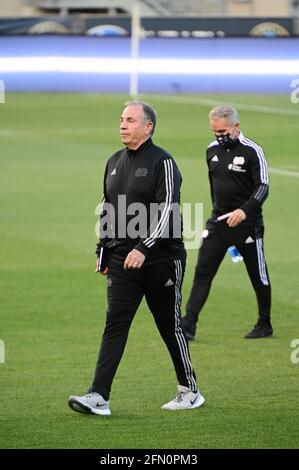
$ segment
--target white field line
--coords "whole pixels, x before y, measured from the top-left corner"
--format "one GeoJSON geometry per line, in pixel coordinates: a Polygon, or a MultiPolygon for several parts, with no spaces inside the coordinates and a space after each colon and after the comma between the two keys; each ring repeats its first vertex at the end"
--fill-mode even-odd
{"type": "MultiPolygon", "coordinates": [[[[199,104],[207,106],[212,106],[220,104],[224,104],[224,102],[207,99],[182,97],[162,95],[151,95],[151,98],[171,102],[179,102],[189,104],[199,104]]],[[[299,116],[299,111],[265,106],[253,105],[237,103],[232,104],[239,109],[257,112],[255,111],[274,114],[283,114],[293,116],[299,116]]],[[[65,132],[83,133],[86,132],[103,132],[103,128],[70,128],[48,129],[39,129],[39,131],[60,133],[65,132]]],[[[273,168],[269,168],[270,173],[284,176],[295,177],[299,177],[299,172],[273,168]]],[[[19,132],[28,132],[28,129],[0,129],[0,135],[4,136],[7,135],[12,135],[19,132]]]]}
{"type": "MultiPolygon", "coordinates": [[[[215,106],[221,104],[227,104],[218,100],[214,100],[198,98],[161,95],[150,95],[150,97],[158,100],[188,104],[210,106],[215,106]]],[[[299,111],[295,110],[265,106],[254,105],[238,103],[232,103],[236,108],[250,111],[257,112],[255,111],[271,114],[281,114],[293,116],[299,116],[299,111]]],[[[295,177],[299,177],[299,172],[280,169],[274,168],[269,168],[269,173],[277,174],[283,176],[295,177]]]]}
{"type": "MultiPolygon", "coordinates": [[[[222,104],[229,104],[226,102],[221,102],[223,101],[192,97],[164,95],[149,95],[151,98],[163,101],[186,104],[200,105],[207,106],[214,106],[222,104]]],[[[241,110],[257,112],[272,114],[294,116],[299,116],[299,110],[293,110],[285,108],[279,108],[268,106],[253,105],[249,104],[239,103],[234,102],[230,104],[241,110]]]]}
{"type": "Polygon", "coordinates": [[[287,170],[273,168],[269,168],[269,173],[271,173],[283,176],[294,177],[299,177],[299,172],[287,170]]]}

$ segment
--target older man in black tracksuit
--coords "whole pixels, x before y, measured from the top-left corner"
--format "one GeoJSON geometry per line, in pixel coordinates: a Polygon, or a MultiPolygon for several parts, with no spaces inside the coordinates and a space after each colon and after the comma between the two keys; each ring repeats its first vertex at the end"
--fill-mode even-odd
{"type": "Polygon", "coordinates": [[[120,133],[122,142],[126,147],[113,155],[107,163],[104,179],[104,201],[100,224],[101,236],[97,249],[98,261],[98,271],[107,275],[107,286],[108,306],[106,324],[92,385],[86,396],[70,396],[69,404],[72,409],[79,412],[106,415],[110,415],[109,397],[114,376],[124,351],[131,323],[144,295],[157,326],[171,356],[178,381],[178,393],[175,398],[161,407],[166,410],[192,409],[203,405],[204,399],[197,387],[195,374],[191,362],[187,341],[182,329],[180,308],[181,300],[181,285],[184,273],[186,255],[181,234],[182,223],[179,209],[181,176],[174,159],[163,149],[154,145],[151,138],[156,124],[156,116],[154,110],[146,103],[135,101],[127,104],[121,116],[120,133]]]}
{"type": "Polygon", "coordinates": [[[254,328],[244,338],[259,338],[271,336],[273,332],[270,320],[271,296],[271,287],[266,263],[264,255],[263,242],[264,226],[262,212],[262,205],[267,197],[269,186],[268,170],[264,153],[261,147],[251,140],[245,137],[240,130],[238,112],[231,106],[218,106],[209,113],[211,128],[216,138],[209,146],[207,150],[207,161],[213,207],[211,218],[207,222],[202,237],[192,289],[186,308],[186,315],[183,319],[184,330],[188,339],[194,339],[196,330],[196,322],[208,296],[212,282],[229,246],[235,245],[243,257],[246,268],[257,297],[258,309],[258,321],[254,328]]]}

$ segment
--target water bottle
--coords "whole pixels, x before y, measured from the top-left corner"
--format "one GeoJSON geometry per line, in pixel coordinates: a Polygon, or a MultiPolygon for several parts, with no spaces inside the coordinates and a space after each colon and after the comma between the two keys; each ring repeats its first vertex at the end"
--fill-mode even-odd
{"type": "Polygon", "coordinates": [[[231,257],[233,262],[236,263],[240,261],[243,261],[243,259],[242,255],[241,255],[236,247],[236,246],[232,245],[234,246],[230,246],[227,251],[231,257]]]}

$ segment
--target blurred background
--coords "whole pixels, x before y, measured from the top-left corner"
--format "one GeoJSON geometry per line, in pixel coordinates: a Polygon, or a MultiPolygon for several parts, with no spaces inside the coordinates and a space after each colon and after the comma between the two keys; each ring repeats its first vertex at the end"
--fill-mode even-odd
{"type": "MultiPolygon", "coordinates": [[[[298,223],[299,0],[0,0],[0,348],[0,448],[88,448],[107,449],[298,448],[299,410],[298,382],[299,356],[294,347],[299,344],[298,251],[298,223]],[[106,279],[94,273],[98,204],[102,196],[102,180],[106,161],[121,145],[119,138],[119,118],[124,102],[138,95],[154,106],[158,114],[158,125],[153,139],[175,157],[183,177],[181,201],[203,203],[203,221],[210,215],[211,205],[205,151],[213,137],[209,129],[208,112],[216,104],[229,103],[239,109],[243,133],[261,145],[267,157],[270,174],[270,195],[264,205],[265,227],[265,250],[273,291],[272,322],[275,336],[268,340],[245,341],[243,337],[256,321],[256,300],[243,265],[225,257],[198,323],[198,339],[189,345],[200,389],[206,399],[206,405],[193,413],[166,414],[160,408],[176,391],[176,380],[168,355],[145,303],[140,308],[133,323],[125,353],[115,379],[111,397],[112,416],[107,420],[73,414],[66,404],[70,394],[82,394],[90,384],[105,320],[106,304],[106,279]]],[[[197,249],[189,250],[183,288],[182,314],[192,285],[197,249]]]]}
{"type": "Polygon", "coordinates": [[[0,75],[8,91],[69,91],[102,92],[159,93],[244,92],[285,93],[290,85],[290,78],[298,72],[299,0],[183,0],[8,0],[0,0],[0,75]]]}

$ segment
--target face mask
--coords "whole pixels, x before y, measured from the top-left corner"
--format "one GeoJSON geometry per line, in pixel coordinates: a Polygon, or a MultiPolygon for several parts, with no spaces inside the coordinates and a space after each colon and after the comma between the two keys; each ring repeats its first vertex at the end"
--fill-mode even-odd
{"type": "Polygon", "coordinates": [[[221,134],[216,136],[217,142],[218,140],[219,145],[225,148],[229,148],[233,146],[234,141],[231,137],[230,133],[226,133],[228,134],[221,134]]]}

